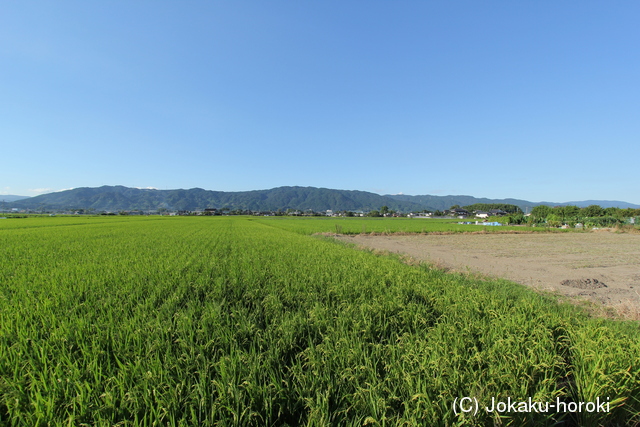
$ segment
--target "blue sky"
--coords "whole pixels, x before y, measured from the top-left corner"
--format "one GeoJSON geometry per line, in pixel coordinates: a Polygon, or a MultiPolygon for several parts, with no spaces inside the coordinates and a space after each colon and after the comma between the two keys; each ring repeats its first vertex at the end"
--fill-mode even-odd
{"type": "Polygon", "coordinates": [[[4,2],[0,16],[0,194],[33,195],[70,188],[112,185],[166,189],[199,187],[212,190],[239,191],[294,185],[370,191],[382,194],[458,194],[496,198],[514,197],[533,201],[620,200],[640,204],[639,178],[640,137],[640,3],[634,2],[320,1],[110,2],[4,2]]]}

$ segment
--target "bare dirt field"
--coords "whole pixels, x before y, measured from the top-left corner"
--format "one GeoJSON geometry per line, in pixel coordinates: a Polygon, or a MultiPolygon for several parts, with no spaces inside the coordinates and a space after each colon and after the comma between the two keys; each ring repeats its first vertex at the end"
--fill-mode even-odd
{"type": "Polygon", "coordinates": [[[611,307],[618,314],[625,317],[640,318],[640,235],[600,231],[587,233],[484,234],[416,235],[376,235],[336,236],[339,240],[374,249],[405,254],[415,259],[426,261],[440,267],[462,272],[471,272],[493,277],[505,278],[544,291],[550,291],[576,299],[587,299],[600,306],[611,307]]]}

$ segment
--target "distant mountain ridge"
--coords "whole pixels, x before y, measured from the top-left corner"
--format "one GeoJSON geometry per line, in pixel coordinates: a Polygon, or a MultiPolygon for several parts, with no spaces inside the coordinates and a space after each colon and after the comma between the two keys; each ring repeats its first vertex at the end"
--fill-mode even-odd
{"type": "Polygon", "coordinates": [[[405,212],[427,210],[445,210],[454,205],[464,206],[479,203],[490,203],[515,204],[525,211],[543,203],[552,206],[574,204],[581,207],[596,204],[605,207],[613,206],[623,208],[631,207],[637,210],[640,206],[624,202],[606,201],[594,201],[559,203],[543,202],[536,203],[517,199],[497,199],[477,198],[470,196],[443,196],[423,195],[419,196],[399,195],[381,195],[364,191],[292,186],[278,187],[273,189],[238,192],[228,192],[205,190],[201,188],[166,190],[132,188],[119,185],[115,186],[86,187],[45,194],[16,201],[6,204],[7,208],[54,210],[92,209],[96,211],[148,210],[193,210],[209,208],[222,208],[261,211],[273,211],[290,209],[304,211],[308,210],[319,211],[334,210],[367,211],[386,206],[390,209],[405,212]]]}
{"type": "Polygon", "coordinates": [[[9,195],[0,195],[0,201],[9,202],[11,202],[25,199],[29,198],[29,196],[9,195]]]}
{"type": "Polygon", "coordinates": [[[422,206],[411,202],[397,201],[377,194],[362,191],[338,190],[310,187],[280,187],[268,190],[258,190],[242,192],[226,192],[205,190],[200,188],[169,190],[141,189],[120,186],[104,186],[96,188],[87,187],[46,194],[8,204],[12,207],[23,209],[72,210],[77,209],[93,209],[97,211],[150,210],[164,209],[171,210],[193,210],[209,208],[223,208],[262,211],[274,211],[279,209],[310,210],[316,211],[333,210],[371,210],[386,205],[391,209],[404,211],[423,210],[422,206]]]}

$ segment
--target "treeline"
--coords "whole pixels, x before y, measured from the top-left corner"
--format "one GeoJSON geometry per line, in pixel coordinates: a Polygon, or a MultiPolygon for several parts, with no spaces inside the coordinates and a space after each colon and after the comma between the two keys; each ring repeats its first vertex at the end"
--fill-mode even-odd
{"type": "Polygon", "coordinates": [[[492,210],[501,210],[510,214],[523,214],[522,209],[518,206],[511,204],[495,204],[477,203],[466,206],[462,208],[470,212],[481,211],[488,212],[492,210]]]}
{"type": "Polygon", "coordinates": [[[533,224],[545,224],[549,226],[559,226],[565,224],[570,226],[574,226],[579,223],[588,226],[612,226],[628,222],[629,218],[634,218],[640,216],[640,209],[634,209],[630,208],[622,209],[613,207],[607,208],[603,208],[598,205],[592,205],[582,208],[573,205],[552,207],[544,205],[540,205],[533,208],[531,213],[526,222],[533,224]]]}

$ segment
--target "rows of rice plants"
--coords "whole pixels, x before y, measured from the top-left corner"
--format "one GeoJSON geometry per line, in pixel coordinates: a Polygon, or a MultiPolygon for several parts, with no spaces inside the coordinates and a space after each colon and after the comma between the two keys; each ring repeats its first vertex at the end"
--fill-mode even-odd
{"type": "Polygon", "coordinates": [[[637,324],[591,319],[573,307],[563,306],[514,284],[502,281],[480,281],[423,267],[408,266],[391,257],[383,257],[241,217],[204,217],[200,218],[140,218],[71,225],[29,227],[29,219],[19,219],[26,227],[0,230],[0,425],[234,425],[238,426],[317,425],[520,425],[526,422],[550,426],[563,420],[570,425],[632,424],[640,410],[640,334],[637,324]],[[491,398],[546,401],[580,401],[610,398],[611,413],[498,413],[454,414],[453,400],[469,395],[488,405],[491,398]]]}
{"type": "Polygon", "coordinates": [[[3,219],[0,223],[0,230],[24,228],[31,228],[64,226],[87,225],[93,225],[107,222],[111,224],[124,221],[128,222],[132,220],[145,220],[147,217],[102,216],[79,216],[63,215],[51,217],[43,215],[33,215],[29,214],[18,217],[10,217],[3,219]]]}
{"type": "Polygon", "coordinates": [[[379,233],[452,233],[485,231],[490,232],[519,231],[548,231],[548,229],[518,226],[501,226],[497,227],[472,224],[458,224],[462,220],[447,219],[387,218],[349,217],[258,217],[251,220],[275,227],[304,234],[325,233],[350,234],[379,233]]]}

